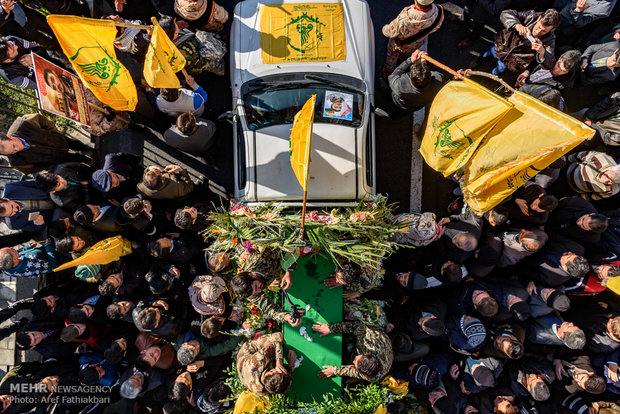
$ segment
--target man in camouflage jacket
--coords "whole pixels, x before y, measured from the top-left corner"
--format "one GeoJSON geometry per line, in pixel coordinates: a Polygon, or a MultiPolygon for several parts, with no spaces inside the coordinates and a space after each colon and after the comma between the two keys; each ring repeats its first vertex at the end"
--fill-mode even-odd
{"type": "MultiPolygon", "coordinates": [[[[276,372],[287,372],[289,376],[292,370],[288,370],[284,367],[283,362],[284,353],[283,352],[284,338],[281,332],[271,334],[263,335],[256,339],[243,344],[239,351],[236,364],[239,378],[243,385],[250,391],[257,395],[262,396],[269,393],[265,386],[265,378],[276,372]]],[[[289,360],[288,363],[295,363],[289,360]]]]}
{"type": "Polygon", "coordinates": [[[352,364],[339,367],[331,366],[325,366],[323,370],[318,373],[321,378],[328,378],[334,376],[344,376],[356,378],[371,382],[376,382],[382,379],[390,370],[394,357],[391,342],[386,333],[375,327],[371,327],[359,322],[340,322],[331,324],[317,323],[311,328],[315,331],[320,332],[322,336],[332,333],[339,333],[354,334],[356,337],[356,350],[357,354],[353,359],[352,364]]]}

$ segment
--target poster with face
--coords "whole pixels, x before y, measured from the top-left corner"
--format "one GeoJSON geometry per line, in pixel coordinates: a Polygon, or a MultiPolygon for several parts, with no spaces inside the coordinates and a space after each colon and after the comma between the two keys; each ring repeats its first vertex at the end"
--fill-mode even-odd
{"type": "Polygon", "coordinates": [[[324,105],[323,117],[326,117],[347,120],[352,120],[353,95],[346,93],[334,91],[326,91],[324,105]]]}
{"type": "Polygon", "coordinates": [[[36,82],[38,91],[38,104],[41,109],[56,115],[61,116],[88,126],[90,125],[90,116],[88,103],[86,99],[84,86],[81,80],[76,76],[59,67],[35,54],[31,54],[34,65],[36,82]]]}

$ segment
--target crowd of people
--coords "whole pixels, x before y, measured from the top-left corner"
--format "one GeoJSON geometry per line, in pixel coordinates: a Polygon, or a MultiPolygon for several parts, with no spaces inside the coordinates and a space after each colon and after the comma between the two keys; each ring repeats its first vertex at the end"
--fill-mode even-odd
{"type": "MultiPolygon", "coordinates": [[[[485,26],[497,28],[493,44],[468,67],[491,63],[492,72],[519,90],[577,118],[594,129],[595,136],[536,175],[502,203],[479,218],[459,197],[459,173],[453,174],[455,200],[448,207],[449,215],[437,221],[435,213],[409,213],[410,226],[395,235],[394,241],[416,245],[416,249],[401,249],[383,261],[384,279],[371,275],[354,263],[343,262],[332,275],[316,275],[329,287],[343,287],[344,299],[386,300],[387,325],[378,327],[351,320],[311,325],[317,335],[343,334],[352,347],[345,347],[342,366],[325,366],[316,373],[321,378],[340,376],[363,382],[378,382],[388,375],[407,386],[421,405],[437,413],[620,413],[620,302],[607,283],[620,275],[620,167],[616,161],[620,139],[620,24],[616,0],[565,0],[529,2],[525,0],[467,0],[463,15],[453,15],[432,0],[415,0],[381,31],[389,39],[386,59],[378,83],[390,102],[385,109],[395,119],[427,106],[448,77],[430,69],[419,47],[448,20],[465,26],[468,34],[457,46],[465,50],[475,44],[485,26]],[[602,100],[588,109],[564,98],[574,88],[595,88],[602,100]],[[594,29],[610,26],[606,34],[594,29]]],[[[40,290],[0,311],[0,321],[13,320],[0,329],[0,339],[14,334],[18,350],[35,350],[42,359],[16,365],[0,381],[0,413],[47,412],[51,403],[17,398],[13,384],[36,384],[34,396],[52,396],[60,385],[102,386],[93,393],[107,398],[105,403],[87,404],[68,400],[54,404],[55,413],[85,410],[107,413],[222,413],[232,407],[224,371],[234,360],[241,384],[258,396],[286,393],[290,387],[297,354],[286,350],[281,332],[247,338],[234,333],[250,325],[245,319],[248,303],[277,324],[300,325],[302,321],[265,295],[267,287],[289,289],[295,282],[295,264],[284,269],[277,249],[248,250],[239,259],[210,246],[201,232],[209,226],[209,211],[187,170],[177,165],[143,165],[140,157],[126,153],[110,153],[98,164],[92,147],[65,135],[42,113],[19,116],[7,131],[0,133],[0,152],[24,178],[5,185],[0,213],[8,227],[33,237],[29,243],[0,248],[0,270],[14,278],[40,278],[40,290]],[[15,320],[20,310],[29,310],[31,317],[15,320]],[[80,264],[80,258],[92,255],[96,259],[80,264]]],[[[212,147],[217,123],[209,118],[206,90],[195,81],[209,73],[224,76],[227,37],[222,33],[229,12],[212,0],[42,0],[19,3],[1,0],[0,76],[18,88],[36,88],[30,51],[71,70],[41,11],[141,24],[153,15],[187,60],[184,88],[154,90],[143,80],[140,68],[148,46],[149,32],[120,27],[115,44],[117,55],[133,76],[139,93],[136,111],[119,113],[97,101],[102,110],[93,119],[93,131],[101,134],[138,122],[160,130],[167,146],[202,156],[212,147]]],[[[408,407],[391,406],[389,412],[408,412],[408,407]]]]}

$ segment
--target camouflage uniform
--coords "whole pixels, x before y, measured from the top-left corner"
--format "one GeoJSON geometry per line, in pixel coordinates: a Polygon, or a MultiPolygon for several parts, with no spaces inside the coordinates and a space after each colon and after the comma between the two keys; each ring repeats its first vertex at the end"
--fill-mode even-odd
{"type": "Polygon", "coordinates": [[[253,272],[261,274],[267,286],[268,286],[281,275],[282,269],[280,264],[281,260],[280,254],[274,249],[270,248],[266,248],[261,252],[257,252],[250,255],[245,261],[242,266],[242,271],[253,272]]]}
{"type": "Polygon", "coordinates": [[[350,290],[355,291],[360,293],[364,293],[371,290],[379,285],[378,275],[377,271],[370,274],[366,272],[362,271],[359,277],[358,281],[348,284],[347,287],[350,290]]]}
{"type": "Polygon", "coordinates": [[[220,40],[216,34],[199,30],[194,33],[188,30],[181,30],[177,39],[174,42],[186,60],[186,69],[190,74],[195,76],[208,71],[220,76],[225,74],[224,56],[227,51],[226,45],[220,40]]]}
{"type": "Polygon", "coordinates": [[[337,322],[339,323],[329,324],[330,333],[343,333],[356,335],[356,350],[358,355],[364,355],[369,354],[377,358],[381,365],[381,369],[377,375],[373,378],[367,376],[361,373],[352,365],[347,365],[335,368],[335,376],[346,376],[360,379],[372,382],[378,381],[388,373],[391,367],[394,357],[391,343],[388,337],[384,332],[377,328],[367,326],[360,322],[337,322]]]}
{"type": "Polygon", "coordinates": [[[243,344],[239,351],[236,364],[240,381],[250,391],[260,396],[265,394],[263,385],[261,381],[261,377],[264,372],[275,368],[275,360],[283,360],[284,353],[283,348],[284,339],[282,333],[278,332],[261,336],[255,340],[250,341],[243,344]]]}
{"type": "Polygon", "coordinates": [[[260,309],[263,314],[264,318],[268,319],[272,319],[278,322],[284,322],[284,319],[288,313],[283,311],[274,304],[273,301],[261,293],[260,295],[252,296],[248,298],[248,301],[255,306],[260,309]]]}

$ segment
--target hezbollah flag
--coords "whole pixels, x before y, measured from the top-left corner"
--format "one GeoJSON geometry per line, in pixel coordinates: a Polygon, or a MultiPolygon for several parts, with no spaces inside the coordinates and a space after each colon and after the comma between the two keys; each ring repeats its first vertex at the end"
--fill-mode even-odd
{"type": "Polygon", "coordinates": [[[143,75],[150,87],[157,88],[181,88],[180,83],[175,73],[183,69],[186,63],[186,61],[184,57],[160,26],[153,16],[152,21],[154,28],[151,38],[148,50],[146,54],[143,75]]]}
{"type": "Polygon", "coordinates": [[[84,18],[67,15],[48,15],[47,20],[62,48],[71,63],[77,74],[98,99],[115,110],[126,111],[133,111],[137,103],[137,92],[130,74],[117,58],[114,48],[114,43],[117,31],[114,21],[84,18]]]}
{"type": "Polygon", "coordinates": [[[291,131],[289,151],[291,166],[303,190],[307,192],[307,187],[309,174],[310,152],[311,146],[316,95],[312,95],[304,105],[300,111],[296,113],[291,131]]]}
{"type": "Polygon", "coordinates": [[[280,2],[276,4],[262,4],[259,9],[260,29],[260,43],[262,63],[267,64],[275,64],[293,62],[323,62],[345,60],[346,56],[345,23],[342,3],[312,3],[308,2],[296,3],[280,2]]]}
{"type": "Polygon", "coordinates": [[[466,78],[461,81],[452,81],[445,85],[438,93],[434,99],[428,115],[427,126],[421,143],[420,152],[428,165],[446,176],[463,167],[474,153],[483,138],[510,109],[512,104],[473,81],[466,78]]]}
{"type": "Polygon", "coordinates": [[[53,270],[55,272],[79,265],[84,265],[107,264],[118,260],[123,256],[132,253],[131,242],[125,239],[121,236],[115,236],[103,240],[90,247],[83,255],[76,259],[62,265],[53,270]]]}
{"type": "Polygon", "coordinates": [[[584,124],[556,109],[545,104],[526,94],[516,91],[507,100],[514,106],[487,134],[484,141],[470,159],[464,170],[464,200],[476,212],[480,214],[491,209],[543,169],[585,140],[593,137],[595,131],[584,124]]]}

